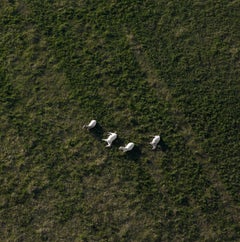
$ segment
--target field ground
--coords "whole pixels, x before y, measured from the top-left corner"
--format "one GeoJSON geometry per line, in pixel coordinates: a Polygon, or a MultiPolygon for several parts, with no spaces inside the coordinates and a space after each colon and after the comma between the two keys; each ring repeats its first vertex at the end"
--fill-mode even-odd
{"type": "Polygon", "coordinates": [[[73,1],[3,0],[0,6],[0,180],[0,241],[7,241],[236,241],[240,240],[240,170],[239,155],[240,65],[240,3],[236,1],[150,1],[73,1]],[[117,130],[119,138],[109,150],[105,145],[101,140],[108,132],[117,130]],[[137,143],[135,149],[129,154],[122,154],[117,148],[129,141],[137,143]],[[161,143],[156,151],[152,151],[149,144],[151,136],[160,133],[162,138],[161,143]],[[99,123],[95,130],[89,132],[81,127],[94,117],[99,123]]]}

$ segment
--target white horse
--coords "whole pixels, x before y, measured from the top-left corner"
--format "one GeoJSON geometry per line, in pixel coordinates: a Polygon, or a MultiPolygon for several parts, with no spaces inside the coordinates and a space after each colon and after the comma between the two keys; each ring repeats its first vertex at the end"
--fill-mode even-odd
{"type": "Polygon", "coordinates": [[[126,144],[124,148],[124,146],[119,147],[119,150],[123,150],[121,151],[126,152],[132,150],[134,147],[134,143],[131,142],[127,144],[127,146],[126,144]]]}
{"type": "Polygon", "coordinates": [[[149,143],[154,147],[152,148],[153,150],[156,149],[158,142],[159,144],[160,139],[160,135],[156,135],[158,136],[154,136],[153,140],[149,143]]]}
{"type": "Polygon", "coordinates": [[[109,144],[106,145],[106,147],[111,147],[112,143],[117,137],[117,135],[115,131],[114,133],[108,132],[108,136],[109,135],[107,139],[101,139],[109,144]]]}
{"type": "Polygon", "coordinates": [[[95,127],[97,122],[96,120],[91,120],[89,124],[85,125],[83,125],[83,128],[85,128],[89,130],[95,127]]]}

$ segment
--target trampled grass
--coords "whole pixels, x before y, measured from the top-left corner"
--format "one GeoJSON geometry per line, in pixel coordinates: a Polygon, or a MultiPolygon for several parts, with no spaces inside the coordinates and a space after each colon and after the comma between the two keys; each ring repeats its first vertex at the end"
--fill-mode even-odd
{"type": "Polygon", "coordinates": [[[2,1],[0,8],[0,46],[1,50],[0,85],[0,141],[0,177],[1,181],[0,200],[0,241],[237,241],[239,237],[239,138],[239,5],[237,1],[176,2],[152,1],[120,1],[17,1],[2,1]],[[102,140],[107,131],[118,131],[119,140],[108,150],[102,140]],[[125,155],[118,150],[119,146],[130,141],[136,142],[136,149],[125,155]],[[151,136],[159,133],[162,137],[161,146],[154,152],[149,144],[151,136]],[[95,130],[88,132],[81,127],[94,117],[100,123],[95,130]]]}

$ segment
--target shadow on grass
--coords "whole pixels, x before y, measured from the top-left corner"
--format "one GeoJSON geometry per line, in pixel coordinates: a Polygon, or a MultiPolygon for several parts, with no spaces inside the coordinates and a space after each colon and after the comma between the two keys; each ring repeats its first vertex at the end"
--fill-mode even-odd
{"type": "Polygon", "coordinates": [[[103,137],[104,131],[104,130],[100,124],[98,122],[94,128],[89,130],[89,131],[97,140],[101,141],[103,137]]]}
{"type": "Polygon", "coordinates": [[[169,149],[168,145],[164,142],[163,138],[161,137],[159,144],[161,148],[162,151],[165,152],[169,149]]]}
{"type": "Polygon", "coordinates": [[[125,144],[124,145],[124,140],[120,137],[118,136],[117,138],[113,143],[114,146],[119,148],[120,146],[124,146],[125,144]]]}
{"type": "Polygon", "coordinates": [[[139,146],[134,146],[134,148],[132,150],[125,153],[126,158],[129,160],[139,161],[140,158],[142,154],[142,152],[139,146]]]}

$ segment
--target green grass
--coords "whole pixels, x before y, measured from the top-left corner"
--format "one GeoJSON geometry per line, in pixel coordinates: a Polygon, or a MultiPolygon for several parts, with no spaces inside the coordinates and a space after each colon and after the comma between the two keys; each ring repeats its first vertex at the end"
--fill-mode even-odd
{"type": "Polygon", "coordinates": [[[0,115],[1,119],[0,126],[0,241],[236,241],[240,238],[239,215],[239,120],[239,19],[240,7],[237,1],[171,1],[167,3],[163,1],[120,1],[20,1],[2,1],[0,8],[0,115]],[[106,149],[101,139],[107,131],[118,131],[119,139],[111,149],[106,149]],[[163,140],[162,149],[153,152],[149,144],[151,136],[160,132],[163,140]],[[122,154],[117,147],[129,141],[135,142],[137,147],[131,154],[122,154]],[[95,117],[100,124],[96,130],[91,132],[82,129],[82,125],[95,117]]]}

